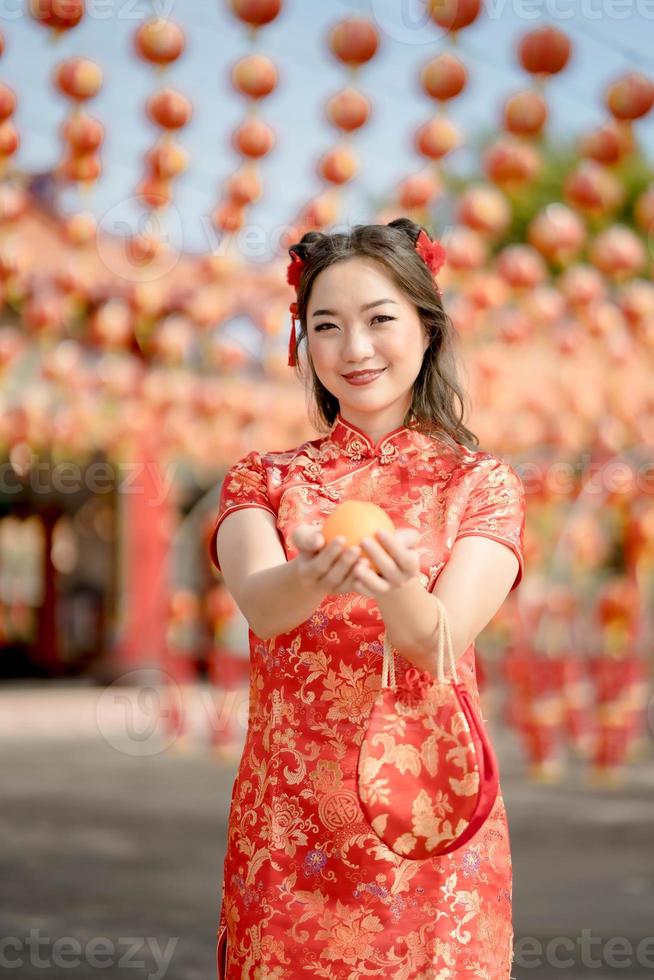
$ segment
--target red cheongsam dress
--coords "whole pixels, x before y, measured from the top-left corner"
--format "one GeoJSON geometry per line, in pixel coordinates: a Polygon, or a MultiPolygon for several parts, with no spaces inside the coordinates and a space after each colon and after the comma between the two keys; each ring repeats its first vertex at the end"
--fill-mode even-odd
{"type": "MultiPolygon", "coordinates": [[[[245,745],[232,792],[217,941],[218,980],[361,980],[376,977],[392,980],[509,980],[512,957],[512,873],[507,821],[501,790],[489,819],[466,845],[446,857],[417,860],[399,857],[382,844],[366,824],[356,793],[357,757],[372,705],[380,687],[384,624],[375,601],[356,593],[327,596],[304,623],[265,642],[249,630],[250,658],[249,720],[245,745]]],[[[519,559],[514,589],[523,575],[524,489],[519,474],[502,458],[461,446],[458,455],[436,439],[403,425],[376,442],[339,414],[327,435],[284,452],[252,452],[233,465],[224,479],[210,553],[216,566],[215,532],[225,516],[244,507],[259,507],[273,514],[287,559],[296,557],[290,534],[299,523],[320,527],[334,508],[345,499],[370,499],[388,512],[396,526],[418,528],[420,535],[421,578],[426,590],[432,590],[457,538],[479,534],[507,545],[519,559]]],[[[457,663],[458,674],[479,709],[473,643],[457,663]]],[[[405,671],[411,665],[396,652],[396,670],[405,671]]]]}

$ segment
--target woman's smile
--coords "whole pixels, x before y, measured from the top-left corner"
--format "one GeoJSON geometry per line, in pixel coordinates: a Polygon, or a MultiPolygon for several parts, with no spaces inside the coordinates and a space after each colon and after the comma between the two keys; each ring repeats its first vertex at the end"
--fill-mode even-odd
{"type": "Polygon", "coordinates": [[[368,371],[359,371],[352,373],[342,375],[349,384],[356,386],[366,385],[377,379],[387,369],[383,368],[378,370],[368,371]]]}

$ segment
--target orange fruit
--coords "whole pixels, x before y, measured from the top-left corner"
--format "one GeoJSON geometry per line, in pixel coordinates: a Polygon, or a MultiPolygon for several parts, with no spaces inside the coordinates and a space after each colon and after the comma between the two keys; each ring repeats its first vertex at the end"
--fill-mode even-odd
{"type": "MultiPolygon", "coordinates": [[[[325,521],[322,530],[322,534],[326,544],[340,535],[346,539],[346,547],[359,545],[364,537],[374,537],[377,531],[385,530],[392,534],[395,530],[393,522],[387,513],[380,507],[373,503],[367,501],[349,500],[338,505],[325,521]]],[[[374,571],[379,571],[370,558],[366,556],[374,571]]]]}

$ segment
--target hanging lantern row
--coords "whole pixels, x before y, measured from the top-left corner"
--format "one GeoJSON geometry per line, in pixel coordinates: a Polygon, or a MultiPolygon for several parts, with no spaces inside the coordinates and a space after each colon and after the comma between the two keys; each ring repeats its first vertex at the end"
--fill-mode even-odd
{"type": "Polygon", "coordinates": [[[322,189],[301,207],[290,224],[287,236],[289,242],[301,238],[307,231],[321,229],[337,221],[339,206],[338,190],[356,177],[359,167],[358,159],[352,147],[352,136],[370,122],[372,111],[371,101],[352,84],[358,77],[363,66],[372,60],[379,50],[379,34],[374,24],[365,17],[348,17],[339,21],[327,31],[326,44],[331,56],[347,69],[350,83],[328,98],[324,110],[326,122],[338,133],[338,142],[319,156],[316,162],[316,172],[323,185],[322,189]]]}
{"type": "MultiPolygon", "coordinates": [[[[426,163],[424,169],[408,176],[399,182],[394,193],[395,205],[403,212],[409,212],[420,223],[427,222],[427,210],[442,193],[444,184],[440,168],[441,161],[463,143],[462,134],[446,113],[446,106],[464,91],[468,82],[468,72],[461,60],[448,50],[430,59],[420,67],[418,79],[420,88],[427,97],[437,104],[437,113],[418,128],[413,136],[413,147],[426,163]]],[[[452,43],[456,44],[458,32],[465,29],[475,22],[481,13],[481,3],[476,0],[429,0],[428,13],[433,22],[445,32],[452,43]]]]}
{"type": "Polygon", "coordinates": [[[60,134],[64,148],[64,154],[56,169],[57,176],[62,180],[90,187],[101,174],[100,150],[104,140],[104,127],[101,122],[85,112],[81,107],[97,95],[102,87],[103,77],[102,71],[96,63],[81,57],[70,57],[56,66],[53,76],[53,85],[71,104],[68,116],[60,128],[60,134]]]}
{"type": "MultiPolygon", "coordinates": [[[[253,53],[240,58],[230,69],[230,81],[233,89],[247,101],[246,117],[232,134],[231,146],[241,159],[235,171],[223,181],[221,198],[212,213],[211,220],[218,233],[228,239],[244,227],[248,208],[255,204],[263,195],[263,185],[259,171],[259,162],[271,153],[276,143],[276,133],[259,115],[260,104],[276,91],[279,80],[279,74],[276,66],[269,58],[259,53],[253,53]]],[[[257,41],[260,29],[274,21],[282,9],[280,0],[230,0],[230,8],[235,17],[248,26],[250,41],[257,41]]],[[[218,272],[221,262],[217,259],[208,263],[210,272],[218,272]]]]}
{"type": "MultiPolygon", "coordinates": [[[[146,102],[146,115],[161,131],[156,142],[145,155],[144,172],[137,186],[136,194],[144,210],[153,212],[162,211],[171,203],[173,195],[173,181],[184,173],[188,164],[188,155],[182,146],[171,135],[185,126],[191,118],[192,108],[186,97],[167,87],[152,94],[146,102]]],[[[184,31],[176,24],[161,17],[154,17],[142,24],[134,33],[133,44],[136,55],[159,72],[164,71],[181,57],[187,47],[184,31]]],[[[148,264],[160,250],[160,243],[152,235],[138,235],[129,242],[128,253],[136,264],[148,264]]]]}

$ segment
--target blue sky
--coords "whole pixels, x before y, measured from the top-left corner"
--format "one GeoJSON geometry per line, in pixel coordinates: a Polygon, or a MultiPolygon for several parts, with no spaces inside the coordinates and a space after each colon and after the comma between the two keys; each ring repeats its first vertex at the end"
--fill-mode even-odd
{"type": "MultiPolygon", "coordinates": [[[[50,80],[54,66],[65,57],[79,53],[100,62],[106,77],[103,92],[88,107],[107,127],[102,177],[88,197],[68,191],[63,202],[68,211],[80,206],[92,210],[107,230],[120,233],[139,228],[139,209],[131,198],[142,171],[143,155],[155,140],[156,131],[144,117],[143,106],[148,94],[163,83],[180,89],[194,101],[196,115],[179,137],[190,154],[189,171],[176,183],[174,205],[165,220],[165,232],[178,248],[202,252],[217,245],[207,217],[217,202],[222,184],[240,162],[230,145],[231,132],[243,118],[246,103],[232,91],[228,73],[235,60],[253,49],[244,27],[229,12],[226,0],[87,0],[88,15],[81,25],[56,42],[25,13],[23,0],[0,0],[0,25],[6,39],[6,53],[0,61],[0,78],[15,89],[20,100],[16,120],[23,138],[16,164],[27,170],[49,169],[61,156],[57,130],[67,111],[66,101],[53,91],[50,80]],[[132,34],[152,10],[167,13],[187,31],[187,49],[181,60],[161,77],[132,54],[132,34]]],[[[369,200],[390,192],[399,179],[423,165],[412,146],[412,133],[433,111],[433,105],[417,88],[417,74],[421,63],[450,46],[447,38],[425,17],[424,0],[286,0],[279,19],[261,31],[254,49],[270,56],[281,71],[278,91],[262,103],[261,114],[278,132],[277,146],[261,167],[265,195],[249,212],[248,221],[264,231],[260,253],[249,255],[253,261],[268,259],[274,234],[320,187],[314,163],[337,136],[323,119],[324,101],[348,82],[346,71],[329,55],[325,39],[330,26],[344,15],[359,14],[373,18],[381,33],[380,51],[355,83],[373,101],[373,117],[353,142],[361,163],[360,177],[345,191],[342,222],[352,224],[369,219],[369,200]]],[[[528,83],[515,58],[515,42],[526,30],[550,22],[569,33],[576,50],[567,71],[550,82],[551,132],[569,137],[606,119],[601,97],[608,82],[632,68],[653,75],[654,0],[491,0],[477,23],[460,35],[459,50],[471,76],[466,92],[451,104],[450,114],[471,142],[497,126],[502,99],[528,83]]],[[[452,167],[465,172],[475,165],[475,154],[464,148],[451,157],[452,167]]],[[[654,152],[654,128],[649,121],[637,127],[651,157],[654,152]]]]}

